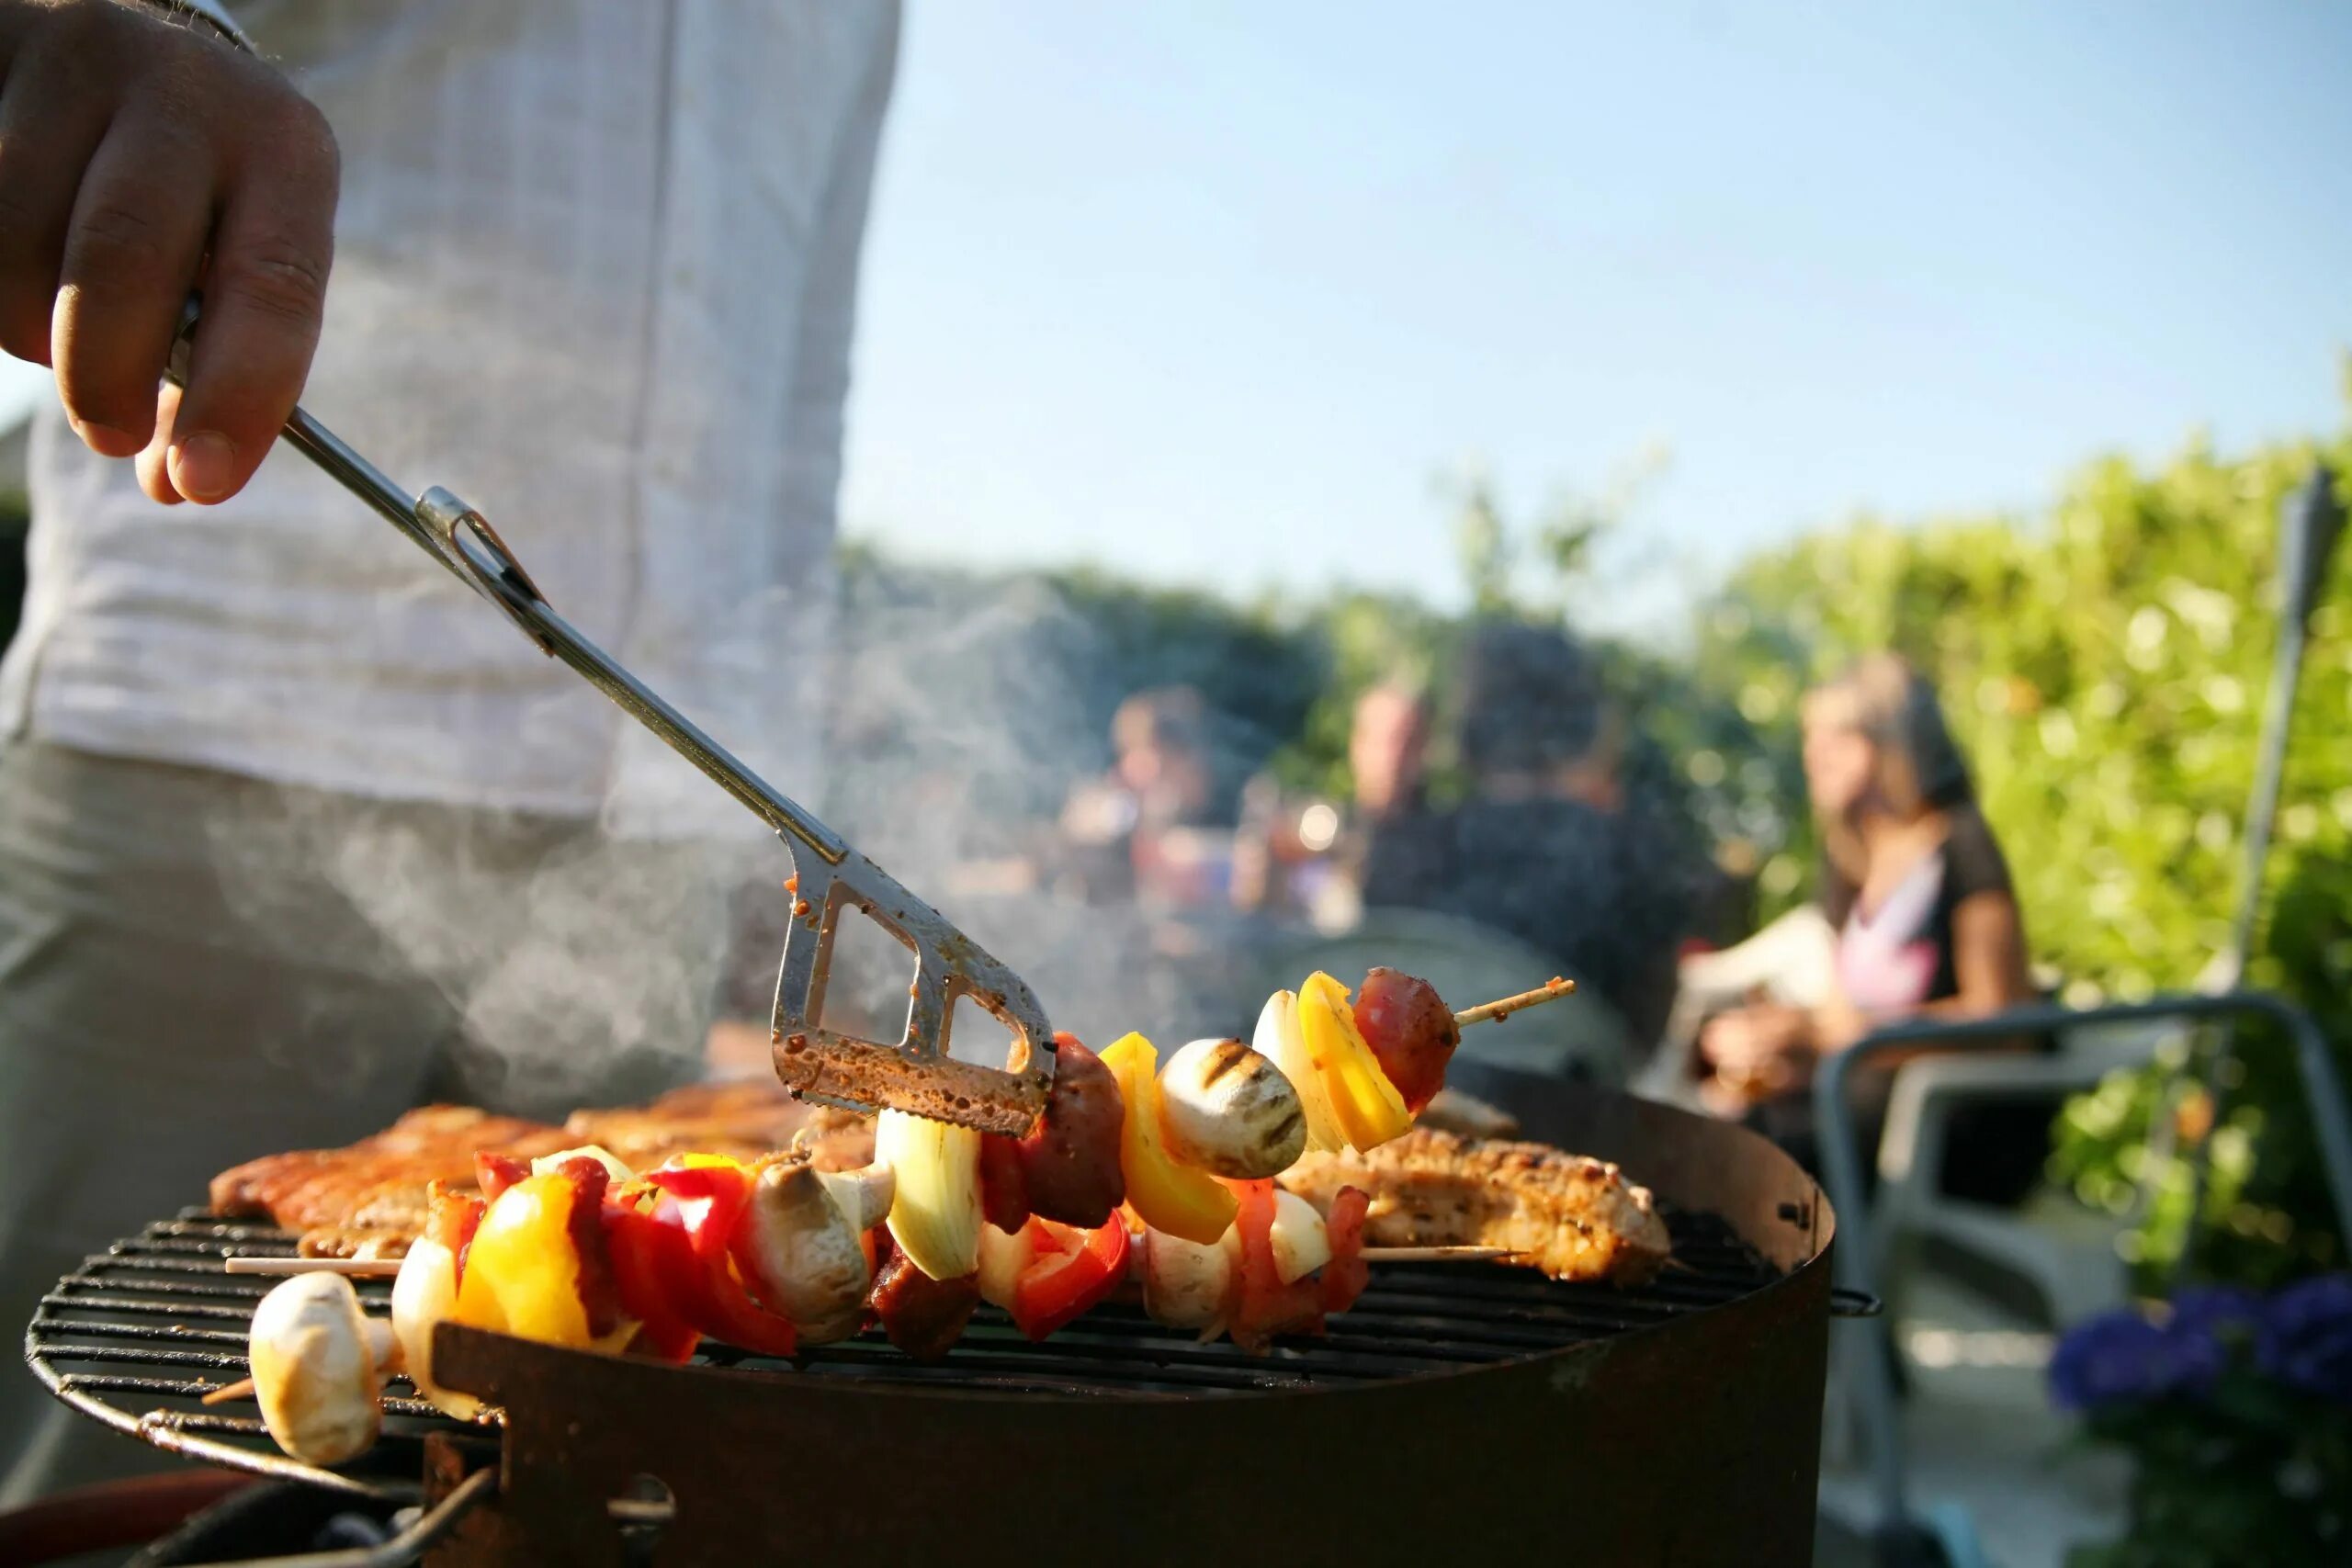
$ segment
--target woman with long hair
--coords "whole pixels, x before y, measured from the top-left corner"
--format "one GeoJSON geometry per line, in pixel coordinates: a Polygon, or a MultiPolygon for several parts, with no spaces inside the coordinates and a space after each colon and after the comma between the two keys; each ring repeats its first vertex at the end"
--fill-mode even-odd
{"type": "MultiPolygon", "coordinates": [[[[1804,768],[1824,851],[1819,902],[1836,943],[1828,992],[1809,1007],[1764,1002],[1719,1014],[1702,1032],[1699,1050],[1715,1075],[1708,1093],[1720,1111],[1742,1114],[1809,1157],[1811,1125],[1805,1089],[1816,1059],[1850,1044],[1878,1024],[1921,1016],[1974,1019],[2033,998],[2021,918],[2004,857],[1976,803],[1965,761],[1948,728],[1932,686],[1902,658],[1883,652],[1864,659],[1807,696],[1803,711],[1804,768]]],[[[1965,1163],[1994,1187],[2014,1187],[2041,1165],[2041,1132],[2002,1137],[2017,1157],[1982,1147],[1966,1151],[1965,1163]]]]}

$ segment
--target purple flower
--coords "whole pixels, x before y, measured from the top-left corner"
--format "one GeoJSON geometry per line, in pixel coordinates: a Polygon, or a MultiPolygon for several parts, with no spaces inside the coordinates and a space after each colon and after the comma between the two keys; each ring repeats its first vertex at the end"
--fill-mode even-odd
{"type": "Polygon", "coordinates": [[[2091,1317],[2067,1332],[2057,1346],[2048,1372],[2052,1396],[2061,1408],[2086,1412],[2158,1398],[2174,1386],[2165,1329],[2127,1309],[2091,1317]]]}
{"type": "Polygon", "coordinates": [[[2211,1391],[2230,1365],[2235,1347],[2256,1341],[2265,1329],[2262,1301],[2253,1292],[2228,1286],[2187,1290],[2167,1308],[2159,1323],[2126,1308],[2090,1319],[2068,1333],[2056,1348],[2049,1373],[2053,1397],[2062,1407],[2086,1412],[2116,1404],[2143,1403],[2177,1394],[2203,1395],[2211,1391]]]}
{"type": "Polygon", "coordinates": [[[2170,1303],[2169,1324],[2177,1330],[2251,1340],[2260,1333],[2265,1321],[2264,1302],[2256,1292],[2235,1286],[2203,1286],[2184,1290],[2170,1303]]]}
{"type": "Polygon", "coordinates": [[[2352,1406],[2352,1275],[2334,1274],[2311,1277],[2279,1291],[2267,1304],[2258,1354],[2264,1371],[2278,1382],[2308,1394],[2352,1406]]]}

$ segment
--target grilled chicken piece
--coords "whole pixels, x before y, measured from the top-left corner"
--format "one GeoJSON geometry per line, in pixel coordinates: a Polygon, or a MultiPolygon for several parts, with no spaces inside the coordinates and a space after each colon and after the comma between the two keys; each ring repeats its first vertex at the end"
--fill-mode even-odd
{"type": "Polygon", "coordinates": [[[423,1225],[413,1228],[367,1228],[349,1226],[318,1227],[303,1232],[298,1239],[297,1252],[301,1257],[384,1260],[402,1260],[423,1225]]]}
{"type": "Polygon", "coordinates": [[[215,1177],[209,1193],[212,1211],[221,1215],[267,1215],[288,1229],[405,1223],[410,1213],[402,1196],[413,1188],[419,1195],[413,1207],[414,1224],[422,1224],[422,1189],[431,1179],[470,1179],[475,1152],[488,1149],[526,1159],[566,1146],[563,1130],[467,1107],[429,1106],[405,1112],[390,1128],[344,1148],[267,1155],[215,1177]],[[379,1218],[379,1205],[390,1208],[379,1218]]]}
{"type": "Polygon", "coordinates": [[[1342,1186],[1358,1186],[1372,1196],[1364,1239],[1374,1246],[1493,1245],[1522,1252],[1553,1279],[1638,1284],[1654,1276],[1671,1253],[1669,1237],[1648,1190],[1626,1181],[1616,1165],[1536,1144],[1465,1138],[1427,1127],[1419,1127],[1367,1154],[1310,1152],[1275,1180],[1326,1212],[1342,1186]]]}
{"type": "Polygon", "coordinates": [[[777,1081],[746,1081],[692,1085],[669,1092],[647,1107],[576,1111],[566,1121],[566,1136],[574,1144],[597,1144],[636,1170],[646,1170],[676,1154],[699,1151],[749,1161],[779,1149],[803,1134],[812,1141],[813,1162],[820,1170],[854,1169],[866,1160],[849,1158],[860,1132],[870,1140],[870,1117],[797,1101],[777,1081]]]}
{"type": "Polygon", "coordinates": [[[458,1106],[429,1106],[407,1112],[388,1130],[341,1149],[300,1151],[265,1156],[221,1173],[209,1186],[212,1211],[225,1216],[266,1216],[299,1235],[304,1256],[399,1258],[425,1224],[433,1180],[469,1190],[478,1151],[526,1160],[586,1144],[599,1144],[635,1169],[645,1170],[677,1154],[698,1151],[752,1161],[791,1144],[805,1148],[815,1169],[854,1171],[872,1162],[872,1120],[861,1114],[801,1104],[775,1082],[687,1085],[643,1107],[576,1111],[561,1129],[458,1106]]]}

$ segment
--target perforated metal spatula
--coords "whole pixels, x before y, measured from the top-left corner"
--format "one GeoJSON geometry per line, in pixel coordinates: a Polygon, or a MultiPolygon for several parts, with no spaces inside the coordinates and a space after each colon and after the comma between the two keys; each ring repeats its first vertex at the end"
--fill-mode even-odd
{"type": "MultiPolygon", "coordinates": [[[[774,1061],[782,1081],[805,1099],[856,1109],[894,1108],[986,1131],[1018,1134],[1027,1130],[1043,1106],[1055,1062],[1053,1032],[1032,990],[1022,979],[802,807],[766,783],[555,613],[487,520],[460,499],[437,486],[413,498],[299,406],[283,427],[285,439],[503,612],[546,653],[563,661],[771,826],[790,856],[792,915],[780,964],[773,1016],[774,1061]],[[839,922],[852,910],[863,911],[907,946],[917,958],[904,1032],[894,1043],[823,1029],[825,994],[839,922]],[[1008,1028],[1012,1040],[1004,1068],[948,1055],[954,1002],[967,995],[1008,1028]]],[[[193,299],[185,313],[166,376],[182,385],[199,312],[193,299]]]]}

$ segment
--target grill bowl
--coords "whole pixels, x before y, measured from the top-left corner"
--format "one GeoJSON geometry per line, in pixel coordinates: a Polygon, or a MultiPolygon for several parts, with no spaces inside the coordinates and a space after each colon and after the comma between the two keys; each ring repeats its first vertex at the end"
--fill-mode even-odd
{"type": "MultiPolygon", "coordinates": [[[[1525,1271],[1475,1266],[1388,1266],[1328,1339],[1289,1342],[1263,1359],[1157,1327],[1132,1309],[1105,1309],[1034,1347],[988,1311],[946,1362],[923,1368],[868,1337],[820,1350],[796,1368],[750,1358],[684,1369],[588,1356],[445,1327],[443,1377],[508,1407],[500,1501],[435,1562],[621,1561],[609,1498],[666,1494],[673,1505],[658,1561],[735,1562],[827,1548],[1034,1562],[1041,1532],[1160,1561],[1390,1562],[1443,1553],[1566,1549],[1580,1562],[1809,1562],[1828,1307],[1830,1216],[1811,1179],[1770,1145],[1739,1130],[1611,1094],[1490,1074],[1474,1088],[1516,1111],[1533,1137],[1619,1162],[1659,1195],[1676,1235],[1678,1266],[1639,1290],[1556,1284],[1525,1271]]],[[[245,1405],[201,1410],[197,1396],[243,1373],[244,1316],[271,1281],[221,1273],[225,1255],[292,1249],[284,1233],[193,1215],[152,1226],[62,1280],[27,1331],[28,1360],[62,1398],[112,1426],[193,1457],[391,1498],[418,1495],[422,1440],[435,1433],[498,1437],[447,1422],[413,1400],[388,1399],[387,1439],[356,1467],[320,1472],[277,1455],[245,1405]]]]}

